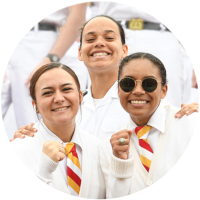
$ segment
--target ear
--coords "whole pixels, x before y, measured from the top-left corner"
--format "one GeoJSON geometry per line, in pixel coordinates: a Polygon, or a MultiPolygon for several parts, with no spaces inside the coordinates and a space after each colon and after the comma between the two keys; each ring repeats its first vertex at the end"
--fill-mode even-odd
{"type": "Polygon", "coordinates": [[[78,57],[80,61],[83,61],[82,56],[81,48],[79,47],[78,53],[78,57]]]}
{"type": "Polygon", "coordinates": [[[34,100],[32,100],[32,105],[36,113],[39,113],[39,111],[37,107],[36,108],[36,104],[34,100]]]}
{"type": "Polygon", "coordinates": [[[83,93],[84,92],[80,91],[80,106],[83,100],[83,93]]]}
{"type": "Polygon", "coordinates": [[[127,44],[124,44],[122,48],[123,52],[122,50],[122,58],[125,58],[128,54],[128,48],[127,44]]]}
{"type": "Polygon", "coordinates": [[[167,93],[168,87],[166,83],[163,87],[162,85],[162,87],[161,91],[162,89],[161,94],[161,98],[164,99],[167,93]]]}

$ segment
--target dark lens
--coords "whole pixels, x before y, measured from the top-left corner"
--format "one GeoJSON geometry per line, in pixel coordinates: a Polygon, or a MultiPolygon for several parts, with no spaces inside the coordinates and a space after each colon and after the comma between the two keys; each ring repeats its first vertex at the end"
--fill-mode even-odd
{"type": "Polygon", "coordinates": [[[143,89],[147,92],[153,92],[157,87],[157,81],[156,80],[151,78],[146,78],[148,79],[144,79],[142,83],[142,85],[143,89]]]}
{"type": "Polygon", "coordinates": [[[120,85],[121,89],[125,92],[129,92],[133,90],[135,86],[135,83],[133,79],[127,78],[125,78],[120,81],[120,85]]]}

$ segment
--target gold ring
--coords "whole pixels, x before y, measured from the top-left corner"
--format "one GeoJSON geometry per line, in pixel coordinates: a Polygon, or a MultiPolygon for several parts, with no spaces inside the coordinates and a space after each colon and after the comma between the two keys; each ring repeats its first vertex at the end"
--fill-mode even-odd
{"type": "Polygon", "coordinates": [[[59,147],[59,152],[61,152],[61,147],[59,147]]]}

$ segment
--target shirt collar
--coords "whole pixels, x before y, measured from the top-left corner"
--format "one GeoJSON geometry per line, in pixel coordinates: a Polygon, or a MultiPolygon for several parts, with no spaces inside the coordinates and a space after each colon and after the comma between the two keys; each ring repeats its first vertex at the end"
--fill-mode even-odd
{"type": "MultiPolygon", "coordinates": [[[[118,98],[118,81],[116,81],[108,91],[104,97],[101,99],[104,99],[108,97],[117,98],[118,98]]],[[[87,90],[88,92],[84,98],[83,97],[83,101],[84,103],[87,99],[92,98],[93,100],[91,89],[91,87],[87,90]]]]}
{"type": "MultiPolygon", "coordinates": [[[[75,127],[75,129],[74,133],[70,142],[72,142],[81,147],[82,150],[82,148],[81,142],[80,138],[78,130],[79,129],[75,127]]],[[[51,136],[56,137],[63,145],[64,143],[64,147],[67,143],[65,143],[56,135],[49,129],[48,128],[43,121],[43,119],[41,119],[41,122],[43,127],[51,136]]]]}
{"type": "MultiPolygon", "coordinates": [[[[151,126],[155,128],[161,132],[164,133],[165,127],[165,123],[167,115],[167,109],[164,108],[164,104],[161,102],[163,101],[161,101],[158,107],[147,123],[147,125],[151,126]]],[[[137,126],[134,121],[130,118],[129,120],[128,127],[127,125],[128,130],[132,130],[134,131],[137,126]]]]}

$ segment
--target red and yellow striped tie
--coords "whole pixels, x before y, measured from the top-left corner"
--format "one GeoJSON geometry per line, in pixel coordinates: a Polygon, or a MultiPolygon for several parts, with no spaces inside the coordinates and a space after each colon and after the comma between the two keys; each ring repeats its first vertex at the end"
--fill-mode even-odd
{"type": "Polygon", "coordinates": [[[67,156],[68,157],[67,162],[67,174],[68,184],[68,188],[70,191],[72,195],[78,196],[80,191],[81,181],[81,168],[77,153],[76,152],[76,147],[74,143],[70,142],[65,146],[65,153],[67,156]]]}
{"type": "Polygon", "coordinates": [[[153,156],[153,152],[147,140],[147,137],[152,127],[150,126],[138,126],[140,127],[136,127],[135,132],[138,137],[139,141],[139,145],[140,157],[142,163],[146,170],[149,172],[150,167],[152,158],[153,156]]]}

